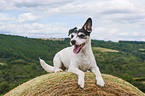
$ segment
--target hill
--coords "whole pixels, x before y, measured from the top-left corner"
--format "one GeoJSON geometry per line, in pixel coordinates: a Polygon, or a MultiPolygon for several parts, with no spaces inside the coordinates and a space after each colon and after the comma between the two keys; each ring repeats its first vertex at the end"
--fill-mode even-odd
{"type": "MultiPolygon", "coordinates": [[[[44,40],[40,39],[30,38],[20,36],[16,36],[0,34],[0,94],[3,94],[7,92],[20,84],[38,76],[42,75],[46,73],[40,65],[39,61],[39,57],[45,60],[48,64],[52,65],[53,58],[56,53],[57,52],[66,47],[69,46],[70,39],[65,37],[64,41],[44,40]]],[[[145,44],[144,42],[130,41],[132,42],[126,41],[112,42],[110,41],[92,40],[92,44],[93,52],[95,56],[96,60],[101,71],[101,73],[110,74],[116,76],[125,80],[137,87],[144,92],[145,92],[145,83],[143,83],[145,80],[141,78],[145,78],[145,53],[145,44]]]]}
{"type": "Polygon", "coordinates": [[[104,74],[102,75],[105,82],[105,86],[103,87],[97,86],[95,83],[95,78],[94,74],[89,72],[85,73],[86,77],[85,78],[85,88],[83,89],[79,88],[77,84],[77,77],[75,74],[67,72],[61,72],[59,73],[55,73],[43,75],[39,77],[33,79],[17,87],[6,94],[3,96],[43,96],[51,95],[60,96],[64,95],[75,96],[83,96],[81,95],[90,96],[128,96],[144,96],[145,94],[129,83],[121,79],[110,75],[106,75],[104,74]]]}

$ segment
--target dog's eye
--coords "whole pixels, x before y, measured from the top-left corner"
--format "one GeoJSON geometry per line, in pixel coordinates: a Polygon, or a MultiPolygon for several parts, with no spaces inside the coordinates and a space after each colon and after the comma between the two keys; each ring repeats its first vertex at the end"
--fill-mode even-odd
{"type": "Polygon", "coordinates": [[[71,38],[75,37],[73,36],[75,35],[71,35],[71,38]]]}
{"type": "Polygon", "coordinates": [[[84,38],[86,36],[82,34],[78,36],[80,37],[78,38],[84,38]]]}

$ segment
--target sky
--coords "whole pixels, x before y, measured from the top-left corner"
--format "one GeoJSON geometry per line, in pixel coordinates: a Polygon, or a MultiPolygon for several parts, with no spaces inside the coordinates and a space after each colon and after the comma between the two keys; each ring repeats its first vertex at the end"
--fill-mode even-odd
{"type": "Polygon", "coordinates": [[[68,33],[69,29],[76,27],[82,27],[85,22],[86,22],[87,18],[91,17],[93,21],[92,31],[91,36],[92,39],[103,40],[108,41],[108,40],[117,42],[117,41],[121,40],[134,41],[145,41],[145,0],[0,0],[0,34],[4,34],[17,35],[33,38],[64,38],[68,37],[68,33]]]}

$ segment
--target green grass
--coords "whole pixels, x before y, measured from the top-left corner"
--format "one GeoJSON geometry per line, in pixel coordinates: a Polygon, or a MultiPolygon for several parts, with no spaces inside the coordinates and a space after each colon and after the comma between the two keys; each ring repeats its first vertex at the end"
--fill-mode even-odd
{"type": "Polygon", "coordinates": [[[67,72],[61,72],[59,73],[54,73],[43,75],[39,77],[33,79],[17,87],[6,94],[3,96],[41,96],[46,95],[44,96],[53,95],[61,95],[59,96],[66,95],[91,95],[108,96],[112,95],[119,96],[133,96],[131,95],[138,96],[145,96],[145,94],[135,87],[129,83],[121,79],[110,75],[102,74],[102,76],[105,82],[105,86],[103,87],[101,87],[95,84],[96,82],[94,74],[90,72],[86,72],[85,75],[85,88],[83,89],[80,88],[77,83],[77,77],[75,74],[67,72]]]}

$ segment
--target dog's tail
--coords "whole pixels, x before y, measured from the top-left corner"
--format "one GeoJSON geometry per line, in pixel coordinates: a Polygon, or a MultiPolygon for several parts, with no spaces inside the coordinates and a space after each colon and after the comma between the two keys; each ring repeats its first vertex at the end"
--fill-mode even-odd
{"type": "Polygon", "coordinates": [[[49,65],[43,60],[39,58],[41,66],[48,72],[54,72],[54,67],[49,65]]]}

